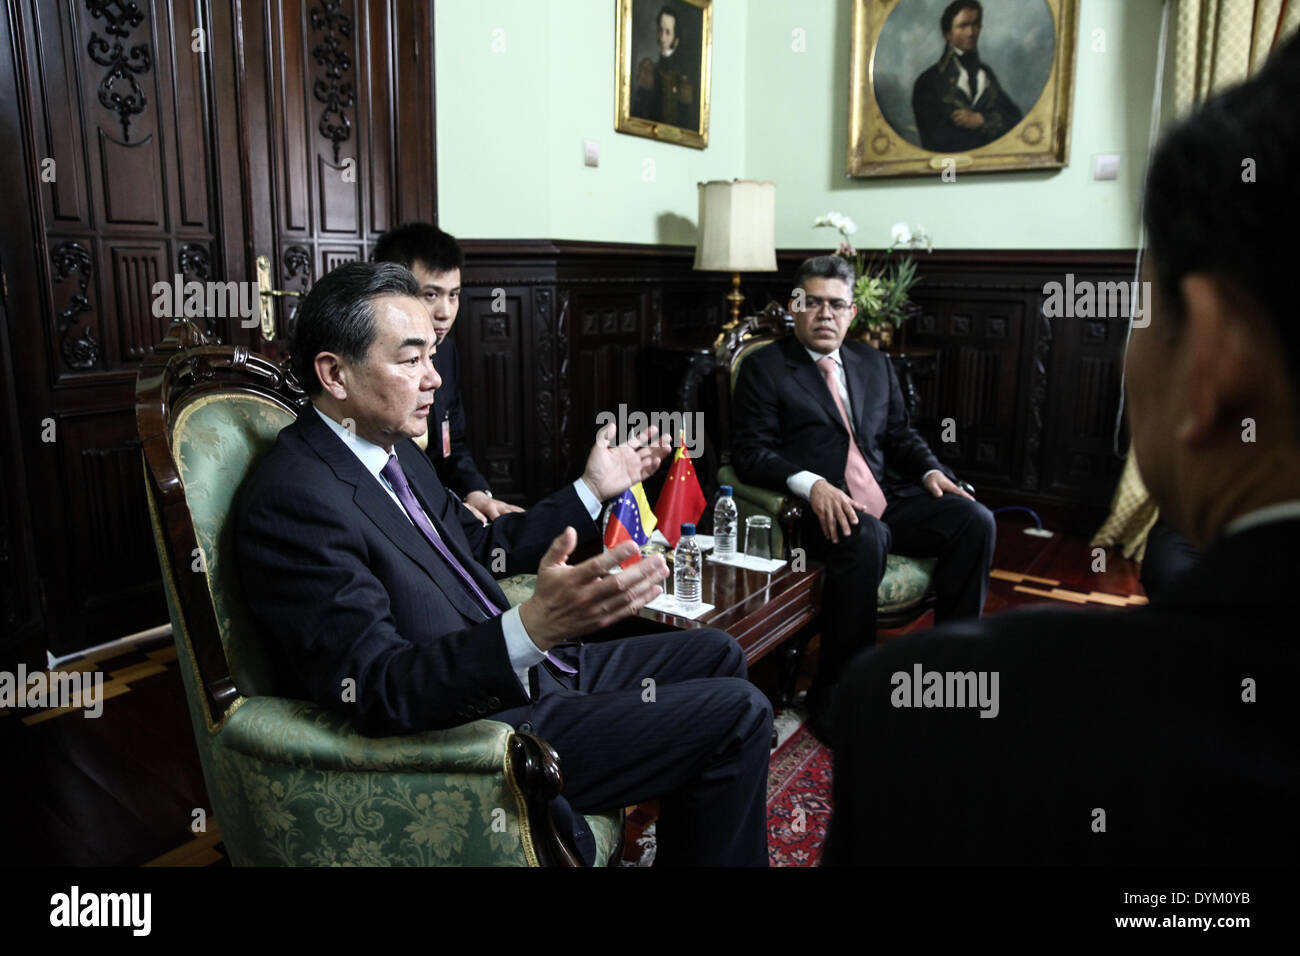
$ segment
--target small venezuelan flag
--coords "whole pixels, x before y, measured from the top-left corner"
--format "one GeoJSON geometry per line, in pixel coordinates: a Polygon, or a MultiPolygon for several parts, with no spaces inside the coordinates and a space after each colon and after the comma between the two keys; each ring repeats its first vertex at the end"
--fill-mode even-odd
{"type": "MultiPolygon", "coordinates": [[[[634,541],[639,548],[647,543],[657,524],[657,520],[646,498],[642,484],[638,482],[620,496],[612,505],[605,531],[604,542],[606,549],[612,549],[625,540],[634,541]]],[[[621,567],[628,567],[641,559],[636,555],[621,563],[621,567]]]]}

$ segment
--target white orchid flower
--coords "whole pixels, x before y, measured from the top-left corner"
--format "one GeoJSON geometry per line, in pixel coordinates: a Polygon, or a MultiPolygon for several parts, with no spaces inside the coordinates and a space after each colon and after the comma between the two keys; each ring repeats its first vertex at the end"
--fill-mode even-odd
{"type": "Polygon", "coordinates": [[[852,219],[838,212],[832,211],[814,220],[813,227],[820,227],[825,226],[835,228],[845,239],[857,232],[857,225],[852,219]]]}
{"type": "Polygon", "coordinates": [[[890,247],[901,245],[910,245],[913,237],[912,231],[906,223],[900,222],[893,224],[890,234],[891,238],[890,247]]]}

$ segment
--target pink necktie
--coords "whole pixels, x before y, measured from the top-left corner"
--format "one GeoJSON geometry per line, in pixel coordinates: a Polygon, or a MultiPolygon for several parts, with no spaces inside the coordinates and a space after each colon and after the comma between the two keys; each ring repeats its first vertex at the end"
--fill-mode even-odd
{"type": "Polygon", "coordinates": [[[886,507],[886,499],[858,446],[851,421],[844,406],[835,377],[836,361],[830,356],[823,356],[817,363],[849,435],[849,447],[844,477],[851,496],[857,502],[866,506],[869,513],[878,518],[882,515],[886,507]]]}

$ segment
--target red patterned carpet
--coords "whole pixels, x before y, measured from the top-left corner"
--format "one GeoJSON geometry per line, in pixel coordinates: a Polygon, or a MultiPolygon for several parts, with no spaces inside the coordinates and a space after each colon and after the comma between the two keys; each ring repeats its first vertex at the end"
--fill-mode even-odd
{"type": "Polygon", "coordinates": [[[768,779],[769,859],[771,866],[812,867],[819,863],[832,808],[832,754],[808,730],[806,725],[802,725],[772,756],[768,779]]]}

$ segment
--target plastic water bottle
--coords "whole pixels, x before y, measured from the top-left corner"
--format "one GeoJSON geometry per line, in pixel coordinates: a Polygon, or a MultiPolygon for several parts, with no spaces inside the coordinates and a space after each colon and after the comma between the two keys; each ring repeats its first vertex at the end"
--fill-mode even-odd
{"type": "Polygon", "coordinates": [[[713,552],[715,556],[722,557],[733,556],[736,552],[736,539],[738,520],[738,511],[733,496],[732,486],[722,485],[719,490],[719,495],[714,512],[714,543],[713,552]]]}
{"type": "Polygon", "coordinates": [[[681,605],[694,605],[700,601],[702,566],[701,552],[695,537],[696,529],[694,523],[682,523],[681,528],[681,536],[674,552],[674,597],[681,605]]]}

